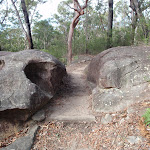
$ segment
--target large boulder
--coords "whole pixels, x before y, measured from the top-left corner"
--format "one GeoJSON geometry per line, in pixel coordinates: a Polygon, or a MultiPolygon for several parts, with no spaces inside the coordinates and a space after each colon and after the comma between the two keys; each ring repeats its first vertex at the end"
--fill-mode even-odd
{"type": "Polygon", "coordinates": [[[66,74],[65,66],[54,57],[47,53],[37,50],[25,50],[18,52],[0,52],[0,119],[5,118],[12,119],[21,120],[25,121],[34,113],[44,105],[49,102],[56,92],[58,88],[61,83],[63,78],[66,74]]]}
{"type": "Polygon", "coordinates": [[[145,100],[149,100],[150,98],[150,47],[115,47],[117,48],[112,48],[104,51],[99,54],[92,60],[87,69],[87,78],[93,90],[92,89],[93,103],[93,107],[94,111],[99,112],[104,112],[108,113],[116,111],[119,111],[125,108],[129,105],[145,100]]]}

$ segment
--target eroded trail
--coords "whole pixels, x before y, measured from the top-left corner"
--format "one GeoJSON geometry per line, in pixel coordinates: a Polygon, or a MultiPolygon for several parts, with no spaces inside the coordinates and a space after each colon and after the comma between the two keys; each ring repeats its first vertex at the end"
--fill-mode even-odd
{"type": "Polygon", "coordinates": [[[100,113],[96,115],[96,117],[92,115],[91,108],[91,94],[88,88],[86,83],[86,79],[84,75],[84,70],[87,64],[88,63],[83,63],[79,64],[75,64],[67,68],[69,76],[66,80],[67,82],[61,87],[57,97],[56,96],[53,100],[45,109],[47,112],[47,117],[45,122],[41,123],[40,128],[36,136],[36,139],[32,150],[44,150],[42,149],[51,150],[138,150],[149,150],[149,141],[142,136],[139,121],[141,117],[139,110],[144,108],[144,104],[147,108],[147,103],[142,103],[134,105],[126,109],[119,112],[115,112],[111,114],[100,113]]]}
{"type": "Polygon", "coordinates": [[[96,118],[92,115],[91,108],[91,99],[90,92],[87,86],[85,74],[84,76],[84,70],[87,65],[87,63],[83,63],[79,64],[76,64],[71,66],[67,68],[68,76],[66,85],[62,86],[59,92],[60,93],[59,96],[58,96],[54,98],[52,103],[47,107],[47,121],[49,120],[53,120],[72,121],[94,121],[95,119],[96,118]]]}

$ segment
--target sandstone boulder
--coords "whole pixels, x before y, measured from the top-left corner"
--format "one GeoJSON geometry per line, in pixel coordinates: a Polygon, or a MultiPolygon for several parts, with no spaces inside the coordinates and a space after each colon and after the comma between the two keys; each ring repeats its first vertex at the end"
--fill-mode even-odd
{"type": "Polygon", "coordinates": [[[65,66],[61,63],[54,57],[47,53],[37,50],[25,50],[18,52],[0,52],[0,118],[10,118],[20,120],[27,120],[30,116],[44,105],[49,102],[56,92],[58,88],[61,83],[63,78],[66,74],[65,66]]]}
{"type": "Polygon", "coordinates": [[[127,107],[127,106],[143,100],[149,100],[150,98],[150,47],[115,47],[117,48],[112,48],[104,51],[97,55],[91,62],[88,67],[87,72],[87,79],[90,83],[91,86],[92,84],[93,91],[92,89],[93,101],[93,109],[97,112],[110,112],[119,111],[127,107]]]}

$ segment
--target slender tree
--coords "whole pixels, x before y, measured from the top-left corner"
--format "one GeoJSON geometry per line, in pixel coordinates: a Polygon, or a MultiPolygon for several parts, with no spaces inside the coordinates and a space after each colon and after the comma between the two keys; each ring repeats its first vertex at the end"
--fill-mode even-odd
{"type": "Polygon", "coordinates": [[[132,22],[131,26],[132,24],[132,29],[131,40],[131,44],[134,45],[135,34],[135,30],[137,25],[137,21],[138,17],[137,18],[137,13],[132,10],[132,22]]]}
{"type": "Polygon", "coordinates": [[[108,16],[108,26],[107,39],[107,48],[113,47],[112,46],[112,34],[113,20],[113,0],[108,0],[109,11],[108,16]]]}
{"type": "MultiPolygon", "coordinates": [[[[145,4],[144,5],[142,8],[143,1],[135,0],[130,0],[130,7],[132,8],[132,12],[133,10],[135,14],[135,18],[133,18],[132,21],[134,19],[134,21],[135,19],[134,24],[137,19],[137,17],[140,21],[141,26],[144,34],[145,38],[149,38],[148,37],[149,32],[147,23],[145,18],[142,12],[148,8],[149,6],[150,8],[150,2],[149,2],[145,4]]],[[[135,27],[133,23],[133,32],[135,27]]]]}
{"type": "Polygon", "coordinates": [[[88,42],[88,32],[87,34],[88,30],[88,16],[87,12],[88,10],[86,6],[86,16],[85,20],[86,18],[85,25],[85,34],[86,38],[85,49],[85,53],[88,54],[88,46],[87,48],[88,42]]]}
{"type": "Polygon", "coordinates": [[[32,40],[31,29],[30,24],[29,17],[26,6],[25,1],[26,0],[21,0],[21,4],[24,16],[26,27],[27,30],[26,35],[28,41],[29,47],[29,49],[34,49],[32,40]]]}
{"type": "Polygon", "coordinates": [[[33,49],[34,48],[33,45],[31,31],[29,17],[25,2],[24,0],[21,0],[21,5],[24,16],[24,18],[26,26],[26,31],[21,20],[21,18],[18,10],[17,9],[17,8],[14,1],[12,0],[11,1],[12,3],[16,12],[16,14],[17,16],[22,29],[22,30],[24,33],[28,42],[28,47],[29,49],[33,49]]]}
{"type": "Polygon", "coordinates": [[[75,15],[70,25],[70,27],[68,37],[68,52],[67,63],[70,64],[72,60],[72,41],[74,30],[74,29],[77,25],[79,21],[79,17],[82,15],[84,15],[84,10],[87,6],[88,0],[86,0],[85,5],[83,6],[80,5],[78,1],[79,0],[73,0],[74,6],[72,9],[74,9],[75,13],[75,15]]]}

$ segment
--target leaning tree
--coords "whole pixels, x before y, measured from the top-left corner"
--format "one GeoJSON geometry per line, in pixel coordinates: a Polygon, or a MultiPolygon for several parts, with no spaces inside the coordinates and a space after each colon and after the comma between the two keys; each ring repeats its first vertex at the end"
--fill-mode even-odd
{"type": "Polygon", "coordinates": [[[23,23],[20,16],[19,12],[15,4],[16,1],[12,0],[11,1],[12,3],[16,12],[16,14],[17,16],[22,29],[22,30],[24,33],[28,42],[28,47],[29,49],[33,49],[34,48],[33,45],[32,37],[31,33],[31,29],[30,24],[29,17],[27,9],[25,2],[25,0],[21,0],[21,5],[24,17],[25,25],[26,25],[26,29],[24,28],[23,23]]]}
{"type": "Polygon", "coordinates": [[[78,1],[79,0],[73,0],[73,3],[74,5],[72,9],[74,9],[75,13],[74,17],[70,25],[70,27],[68,37],[68,52],[67,63],[70,64],[72,60],[72,41],[74,30],[77,25],[79,21],[79,17],[82,15],[84,15],[84,10],[87,6],[88,0],[86,0],[84,6],[81,6],[78,1]]]}

